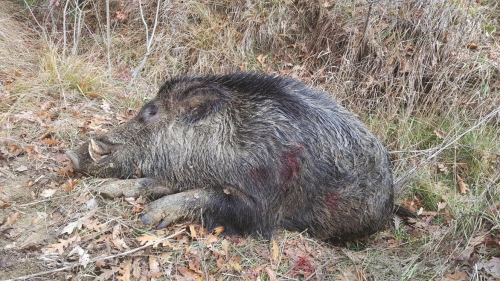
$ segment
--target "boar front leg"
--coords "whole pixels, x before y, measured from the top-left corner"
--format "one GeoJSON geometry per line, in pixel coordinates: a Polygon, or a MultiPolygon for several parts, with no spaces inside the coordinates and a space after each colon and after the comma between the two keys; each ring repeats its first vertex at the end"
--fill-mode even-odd
{"type": "Polygon", "coordinates": [[[208,206],[210,201],[211,191],[204,189],[195,189],[166,196],[152,202],[147,206],[144,212],[140,216],[140,218],[144,224],[151,225],[157,224],[158,229],[168,226],[169,224],[182,218],[194,218],[198,211],[208,206]]]}
{"type": "Polygon", "coordinates": [[[267,212],[264,208],[269,205],[260,203],[265,200],[255,198],[245,193],[244,189],[228,186],[222,189],[218,188],[193,189],[166,196],[150,203],[145,209],[140,218],[144,224],[151,225],[157,224],[157,228],[163,228],[179,219],[184,218],[197,220],[202,218],[202,222],[210,231],[216,227],[223,226],[226,233],[231,234],[244,235],[253,234],[260,235],[267,238],[271,237],[279,215],[277,211],[267,212]]]}
{"type": "Polygon", "coordinates": [[[115,180],[107,181],[101,185],[92,188],[92,191],[101,195],[105,197],[111,198],[115,198],[123,196],[128,197],[132,197],[136,198],[140,196],[151,198],[158,198],[166,195],[175,193],[177,191],[175,189],[164,184],[159,183],[153,179],[147,178],[140,178],[138,179],[115,180]]]}

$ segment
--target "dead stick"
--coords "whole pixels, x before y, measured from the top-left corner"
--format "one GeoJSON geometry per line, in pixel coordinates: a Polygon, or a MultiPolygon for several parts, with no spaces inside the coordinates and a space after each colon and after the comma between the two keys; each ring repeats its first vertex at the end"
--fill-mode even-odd
{"type": "MultiPolygon", "coordinates": [[[[186,231],[181,229],[181,231],[160,239],[156,241],[146,243],[146,244],[137,248],[124,252],[114,255],[107,256],[103,257],[98,257],[90,259],[89,263],[97,262],[100,261],[114,258],[124,256],[131,254],[148,247],[159,243],[172,238],[186,231]]],[[[70,269],[81,265],[81,262],[74,262],[69,265],[64,267],[38,273],[30,275],[23,276],[12,279],[4,280],[7,281],[20,280],[24,280],[35,277],[58,272],[70,269]]]]}

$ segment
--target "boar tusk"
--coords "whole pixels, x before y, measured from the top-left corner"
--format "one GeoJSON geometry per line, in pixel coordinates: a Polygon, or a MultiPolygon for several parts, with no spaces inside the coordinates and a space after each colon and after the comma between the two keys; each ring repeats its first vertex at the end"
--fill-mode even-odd
{"type": "Polygon", "coordinates": [[[90,142],[88,147],[88,151],[90,156],[94,161],[94,162],[98,162],[99,161],[106,156],[111,153],[111,150],[109,146],[102,143],[93,139],[90,139],[90,142]]]}
{"type": "Polygon", "coordinates": [[[111,153],[111,148],[108,146],[110,145],[105,145],[105,144],[99,141],[93,140],[95,139],[90,139],[90,144],[91,148],[95,154],[101,155],[106,155],[111,153]]]}
{"type": "Polygon", "coordinates": [[[101,154],[98,153],[99,149],[98,145],[96,143],[93,139],[91,139],[88,147],[88,151],[90,156],[94,162],[98,162],[101,158],[101,154]]]}
{"type": "Polygon", "coordinates": [[[78,170],[80,169],[80,165],[78,156],[75,152],[71,151],[66,151],[66,153],[65,153],[71,161],[74,168],[78,170]]]}

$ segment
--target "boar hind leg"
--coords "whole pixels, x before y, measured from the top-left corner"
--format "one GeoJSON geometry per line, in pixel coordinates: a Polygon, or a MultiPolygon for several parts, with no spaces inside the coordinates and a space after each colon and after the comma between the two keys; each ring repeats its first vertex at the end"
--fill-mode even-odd
{"type": "Polygon", "coordinates": [[[151,198],[158,198],[170,194],[175,193],[175,190],[167,186],[158,183],[154,180],[149,178],[138,178],[140,179],[135,179],[117,180],[107,181],[101,185],[94,187],[93,191],[105,197],[114,198],[123,196],[128,197],[134,197],[136,198],[140,196],[151,198]]]}

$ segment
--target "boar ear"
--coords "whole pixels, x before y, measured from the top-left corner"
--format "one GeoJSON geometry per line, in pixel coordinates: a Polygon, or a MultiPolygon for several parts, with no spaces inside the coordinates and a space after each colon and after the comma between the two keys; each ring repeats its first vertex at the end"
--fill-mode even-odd
{"type": "Polygon", "coordinates": [[[179,105],[180,115],[180,120],[184,122],[193,123],[203,119],[212,114],[220,110],[230,97],[229,93],[222,89],[215,86],[204,86],[187,91],[185,95],[182,99],[179,105]]]}

